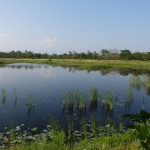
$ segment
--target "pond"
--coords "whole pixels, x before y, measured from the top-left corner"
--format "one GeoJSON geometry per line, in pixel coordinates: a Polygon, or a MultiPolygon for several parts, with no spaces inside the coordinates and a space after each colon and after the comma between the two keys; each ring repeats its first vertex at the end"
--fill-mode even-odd
{"type": "Polygon", "coordinates": [[[11,64],[0,67],[0,123],[1,121],[0,132],[4,131],[6,127],[15,126],[22,124],[24,124],[24,129],[29,128],[36,127],[40,130],[43,130],[49,122],[51,116],[59,120],[63,127],[66,127],[70,119],[74,122],[75,128],[79,128],[80,120],[85,119],[90,120],[91,117],[96,117],[100,125],[104,125],[110,122],[117,125],[121,119],[120,116],[127,113],[136,113],[142,109],[148,111],[150,108],[150,76],[149,72],[122,70],[107,70],[93,71],[79,70],[78,68],[68,67],[65,68],[61,67],[55,67],[47,65],[32,64],[26,63],[18,63],[14,64],[11,64]]]}

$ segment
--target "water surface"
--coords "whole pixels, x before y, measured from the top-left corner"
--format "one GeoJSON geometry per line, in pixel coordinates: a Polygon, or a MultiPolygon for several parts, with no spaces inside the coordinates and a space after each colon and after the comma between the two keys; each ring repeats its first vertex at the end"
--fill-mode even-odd
{"type": "Polygon", "coordinates": [[[53,116],[59,120],[65,126],[67,123],[68,118],[72,118],[76,126],[78,127],[80,120],[84,118],[89,119],[92,115],[99,119],[100,124],[106,124],[110,119],[114,124],[118,122],[120,116],[126,113],[136,113],[141,109],[149,111],[150,107],[150,94],[150,90],[148,81],[149,77],[149,73],[145,72],[144,73],[132,71],[124,70],[117,71],[113,70],[88,71],[71,68],[54,67],[47,65],[43,65],[23,63],[14,64],[6,65],[4,67],[0,67],[0,123],[1,121],[0,131],[2,132],[6,126],[9,126],[11,121],[15,125],[25,124],[24,128],[31,127],[37,127],[40,129],[44,129],[48,123],[50,116],[53,116]],[[63,107],[62,100],[62,95],[67,92],[75,90],[76,88],[81,92],[85,93],[87,102],[87,106],[85,110],[79,112],[74,105],[74,110],[68,110],[63,107]],[[89,102],[89,92],[92,87],[95,87],[99,89],[100,93],[106,93],[106,91],[116,92],[117,100],[112,104],[114,105],[113,110],[108,110],[103,104],[98,101],[95,106],[90,107],[89,102]],[[28,108],[26,99],[31,98],[34,105],[32,108],[28,108]],[[128,91],[132,91],[133,97],[128,102],[127,99],[128,91]],[[144,83],[139,85],[140,84],[130,82],[138,78],[144,83]],[[6,95],[4,98],[4,91],[6,91],[6,95]]]}

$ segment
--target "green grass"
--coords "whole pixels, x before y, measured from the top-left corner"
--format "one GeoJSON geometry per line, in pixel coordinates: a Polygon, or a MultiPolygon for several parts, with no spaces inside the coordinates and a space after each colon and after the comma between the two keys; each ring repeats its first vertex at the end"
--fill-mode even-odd
{"type": "Polygon", "coordinates": [[[94,87],[92,89],[91,87],[89,94],[90,92],[90,97],[89,95],[90,99],[90,102],[96,102],[98,100],[99,92],[98,88],[94,87]]]}
{"type": "Polygon", "coordinates": [[[150,61],[146,61],[130,60],[89,60],[71,59],[51,59],[51,61],[48,60],[50,59],[16,59],[6,58],[2,58],[0,59],[1,65],[5,64],[16,63],[32,63],[45,64],[49,64],[55,66],[72,67],[78,67],[79,69],[92,70],[96,70],[112,68],[117,69],[131,69],[140,70],[144,69],[146,70],[150,70],[150,61]]]}
{"type": "Polygon", "coordinates": [[[115,134],[111,136],[101,136],[98,138],[90,139],[86,138],[77,142],[71,143],[73,144],[68,144],[65,142],[66,138],[64,132],[62,131],[59,132],[53,131],[53,137],[52,141],[41,140],[41,139],[30,143],[26,142],[23,143],[18,145],[10,146],[4,149],[11,150],[57,150],[55,149],[60,150],[145,150],[141,147],[140,142],[140,141],[134,137],[134,132],[131,130],[130,130],[125,133],[119,134],[115,134]]]}

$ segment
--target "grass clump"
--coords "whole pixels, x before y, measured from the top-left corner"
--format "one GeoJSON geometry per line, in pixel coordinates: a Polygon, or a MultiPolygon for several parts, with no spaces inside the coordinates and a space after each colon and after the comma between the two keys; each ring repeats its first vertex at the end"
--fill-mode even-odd
{"type": "Polygon", "coordinates": [[[112,111],[114,108],[113,96],[111,92],[109,91],[107,91],[103,93],[103,98],[102,103],[105,104],[108,110],[112,111]]]}
{"type": "Polygon", "coordinates": [[[7,94],[5,89],[3,87],[1,93],[2,91],[2,106],[4,106],[6,102],[6,98],[7,94]]]}
{"type": "Polygon", "coordinates": [[[129,88],[126,95],[125,102],[125,108],[128,108],[132,105],[134,97],[134,93],[133,93],[132,89],[129,88]]]}
{"type": "Polygon", "coordinates": [[[28,109],[28,110],[32,110],[35,105],[34,101],[32,97],[33,96],[28,95],[25,100],[26,105],[28,109]]]}
{"type": "Polygon", "coordinates": [[[89,98],[91,102],[96,102],[98,100],[99,92],[98,88],[94,87],[90,89],[90,94],[89,98]]]}

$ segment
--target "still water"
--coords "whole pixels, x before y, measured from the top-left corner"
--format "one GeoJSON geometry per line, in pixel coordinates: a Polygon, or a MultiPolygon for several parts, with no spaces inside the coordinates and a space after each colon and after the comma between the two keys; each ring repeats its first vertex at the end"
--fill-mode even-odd
{"type": "Polygon", "coordinates": [[[93,116],[99,119],[99,124],[105,124],[109,120],[117,124],[121,115],[128,113],[136,113],[142,109],[148,111],[150,110],[150,93],[149,72],[139,72],[124,70],[110,70],[90,71],[80,70],[73,68],[69,68],[55,67],[47,65],[43,65],[23,63],[14,64],[6,65],[0,68],[0,132],[3,132],[5,127],[9,125],[11,121],[15,125],[25,124],[24,128],[33,127],[38,127],[40,131],[45,128],[49,121],[50,116],[52,116],[59,120],[64,127],[67,123],[67,119],[71,117],[77,127],[81,119],[85,118],[89,118],[93,116]],[[73,91],[77,89],[82,93],[86,95],[86,101],[87,106],[81,111],[77,111],[75,104],[72,110],[68,110],[67,108],[63,107],[62,96],[65,93],[69,91],[73,91]],[[102,96],[107,93],[115,93],[115,98],[111,99],[113,102],[113,109],[109,110],[104,104],[106,104],[106,97],[98,97],[103,100],[101,102],[97,101],[95,106],[91,106],[89,100],[89,90],[94,87],[98,89],[102,96]]]}

